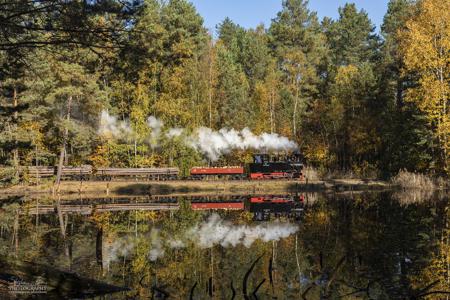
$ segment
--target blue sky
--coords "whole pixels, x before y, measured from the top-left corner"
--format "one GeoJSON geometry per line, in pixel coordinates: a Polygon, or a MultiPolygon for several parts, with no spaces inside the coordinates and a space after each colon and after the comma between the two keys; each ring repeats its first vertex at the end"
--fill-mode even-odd
{"type": "MultiPolygon", "coordinates": [[[[224,18],[228,16],[236,23],[246,28],[253,28],[263,22],[267,28],[270,23],[271,19],[275,18],[277,13],[281,8],[281,4],[282,0],[191,0],[199,13],[204,17],[205,25],[208,29],[215,29],[216,24],[220,23],[224,18]]],[[[310,9],[317,12],[321,20],[325,15],[336,19],[338,15],[338,7],[342,6],[347,2],[352,2],[356,4],[359,9],[363,9],[368,13],[371,20],[377,27],[378,31],[383,19],[383,17],[387,9],[388,0],[355,0],[351,1],[339,0],[310,0],[309,5],[310,9]]]]}

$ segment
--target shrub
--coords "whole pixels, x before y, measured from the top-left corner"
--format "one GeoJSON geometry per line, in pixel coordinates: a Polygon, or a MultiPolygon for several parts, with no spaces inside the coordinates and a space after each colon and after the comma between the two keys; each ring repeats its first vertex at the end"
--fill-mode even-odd
{"type": "Polygon", "coordinates": [[[419,173],[412,173],[405,170],[400,170],[398,174],[391,180],[394,185],[398,185],[404,189],[413,189],[432,190],[436,188],[436,187],[433,181],[429,176],[419,173]]]}
{"type": "Polygon", "coordinates": [[[0,187],[4,187],[10,185],[16,184],[18,181],[18,179],[16,169],[12,168],[13,167],[8,167],[6,168],[0,168],[0,187]]]}

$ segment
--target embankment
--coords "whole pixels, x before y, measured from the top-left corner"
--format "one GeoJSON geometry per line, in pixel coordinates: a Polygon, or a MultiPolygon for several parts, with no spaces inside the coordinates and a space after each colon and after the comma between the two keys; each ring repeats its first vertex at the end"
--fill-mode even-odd
{"type": "MultiPolygon", "coordinates": [[[[128,194],[141,195],[208,192],[215,193],[270,193],[316,191],[328,191],[332,190],[343,191],[386,190],[394,187],[387,182],[374,180],[343,179],[341,180],[333,180],[308,182],[292,181],[283,180],[277,181],[251,181],[247,180],[239,181],[128,181],[106,182],[98,182],[90,181],[86,182],[66,181],[61,183],[59,190],[59,194],[72,194],[76,193],[91,194],[110,194],[124,195],[128,194]]],[[[52,194],[56,193],[55,189],[52,183],[48,182],[40,185],[19,185],[1,190],[0,192],[4,195],[43,194],[52,194]]]]}

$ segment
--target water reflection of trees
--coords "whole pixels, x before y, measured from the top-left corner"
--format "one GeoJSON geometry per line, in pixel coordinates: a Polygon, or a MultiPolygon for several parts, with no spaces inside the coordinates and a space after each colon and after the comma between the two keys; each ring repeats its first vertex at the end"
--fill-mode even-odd
{"type": "Polygon", "coordinates": [[[427,267],[439,241],[445,220],[443,214],[445,207],[445,202],[426,203],[426,205],[414,204],[405,207],[385,194],[372,195],[368,194],[323,201],[312,213],[311,221],[305,220],[304,225],[309,226],[302,231],[305,235],[302,240],[312,263],[311,272],[317,272],[320,265],[325,264],[332,267],[338,265],[339,259],[346,256],[346,263],[341,267],[340,275],[329,288],[334,287],[334,293],[341,295],[358,291],[361,295],[372,296],[376,294],[376,298],[409,298],[424,286],[415,286],[414,274],[427,267]],[[323,253],[323,259],[317,258],[317,253],[323,253]]]}
{"type": "Polygon", "coordinates": [[[393,198],[397,200],[402,204],[406,206],[411,204],[428,202],[431,201],[443,201],[447,196],[447,191],[442,190],[426,189],[401,189],[393,192],[393,198]]]}
{"type": "MultiPolygon", "coordinates": [[[[389,194],[355,194],[342,196],[315,196],[314,201],[306,209],[297,233],[279,241],[267,242],[257,241],[248,248],[242,245],[227,248],[217,245],[204,250],[191,242],[184,248],[162,246],[163,255],[155,261],[149,260],[149,252],[156,248],[155,239],[165,240],[182,238],[188,228],[206,219],[208,212],[191,211],[186,203],[182,203],[180,210],[175,212],[122,212],[95,214],[90,216],[65,215],[61,218],[57,214],[34,216],[17,213],[31,203],[11,203],[3,205],[0,212],[0,255],[10,260],[24,260],[52,265],[60,269],[75,271],[87,277],[131,287],[128,297],[149,297],[153,294],[168,294],[174,298],[187,298],[191,294],[195,300],[212,296],[218,299],[231,298],[234,292],[237,298],[242,298],[245,289],[250,298],[255,290],[260,299],[275,297],[279,299],[303,297],[309,299],[347,297],[378,298],[409,298],[448,289],[448,214],[445,201],[412,202],[406,206],[389,194]],[[254,262],[254,268],[248,272],[254,262]]],[[[251,216],[242,211],[221,212],[221,217],[232,221],[236,224],[251,224],[251,216]]],[[[436,297],[443,294],[427,294],[436,297]]]]}

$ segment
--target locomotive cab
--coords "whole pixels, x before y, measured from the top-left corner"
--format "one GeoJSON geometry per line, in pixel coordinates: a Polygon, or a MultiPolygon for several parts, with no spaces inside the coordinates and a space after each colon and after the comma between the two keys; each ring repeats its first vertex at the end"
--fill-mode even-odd
{"type": "Polygon", "coordinates": [[[301,154],[295,153],[289,156],[282,156],[278,155],[274,156],[271,156],[267,154],[255,154],[253,157],[253,162],[248,165],[250,179],[293,179],[302,178],[302,173],[303,165],[301,162],[301,154]]]}

